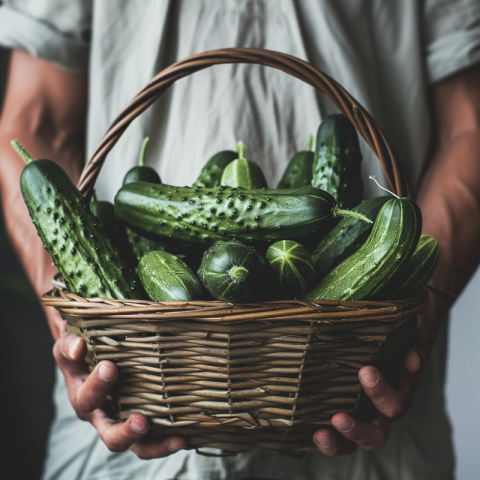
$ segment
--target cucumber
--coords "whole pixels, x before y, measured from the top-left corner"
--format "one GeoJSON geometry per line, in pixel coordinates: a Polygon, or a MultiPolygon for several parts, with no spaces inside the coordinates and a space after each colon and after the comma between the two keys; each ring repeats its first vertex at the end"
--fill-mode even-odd
{"type": "Polygon", "coordinates": [[[335,198],[340,208],[344,209],[353,208],[362,201],[363,193],[363,182],[361,176],[361,164],[362,156],[356,130],[347,117],[342,114],[331,114],[322,121],[317,132],[316,143],[313,166],[312,186],[325,190],[335,198]]]}
{"type": "MultiPolygon", "coordinates": [[[[226,150],[218,153],[211,157],[205,165],[196,181],[194,182],[193,187],[204,187],[213,188],[219,186],[223,171],[227,165],[238,158],[238,153],[230,150],[226,150]]],[[[156,181],[151,183],[157,183],[156,181]]]]}
{"type": "Polygon", "coordinates": [[[91,211],[83,197],[60,166],[49,160],[33,160],[24,150],[18,142],[11,142],[15,149],[27,163],[21,174],[20,183],[22,194],[38,233],[64,279],[69,290],[86,298],[99,297],[118,299],[145,299],[145,294],[135,274],[123,261],[109,239],[103,227],[91,211]]]}
{"type": "Polygon", "coordinates": [[[146,150],[148,143],[149,139],[150,138],[146,137],[143,142],[140,154],[139,161],[139,165],[134,167],[129,170],[125,176],[123,181],[123,185],[138,182],[161,183],[160,177],[156,171],[152,167],[145,166],[144,161],[146,150]]]}
{"type": "Polygon", "coordinates": [[[217,242],[204,253],[198,273],[201,280],[205,287],[216,299],[231,302],[251,302],[262,297],[262,293],[265,289],[265,284],[268,279],[268,272],[264,258],[257,253],[253,247],[247,246],[238,241],[232,240],[217,242]]]}
{"type": "Polygon", "coordinates": [[[306,291],[307,287],[312,283],[315,273],[311,256],[307,249],[302,245],[296,242],[287,240],[283,240],[273,244],[269,247],[266,255],[266,259],[279,283],[281,290],[290,297],[295,296],[306,291]]]}
{"type": "Polygon", "coordinates": [[[411,258],[401,273],[399,278],[395,282],[395,288],[392,288],[391,292],[384,295],[389,299],[403,299],[413,297],[420,295],[433,276],[438,266],[440,260],[441,252],[440,246],[436,239],[427,235],[422,235],[414,252],[411,258]]]}
{"type": "Polygon", "coordinates": [[[260,167],[254,162],[245,158],[244,155],[244,147],[243,142],[238,142],[238,158],[227,165],[224,170],[220,181],[221,185],[233,187],[240,187],[250,189],[266,188],[267,186],[266,180],[260,167]]]}
{"type": "Polygon", "coordinates": [[[142,183],[134,183],[121,188],[115,197],[115,211],[118,219],[129,228],[143,236],[161,241],[162,239],[184,245],[211,245],[219,240],[237,239],[243,242],[262,241],[274,241],[286,239],[297,239],[315,232],[319,235],[327,233],[332,227],[337,215],[360,215],[355,212],[345,212],[338,209],[334,200],[327,192],[311,187],[306,187],[295,189],[270,189],[251,190],[232,188],[222,186],[214,189],[179,187],[142,183]]]}
{"type": "Polygon", "coordinates": [[[164,251],[152,251],[141,258],[138,268],[138,274],[141,281],[150,298],[154,301],[160,302],[177,300],[179,301],[200,300],[202,297],[202,287],[200,282],[196,276],[184,262],[176,256],[164,251]]]}
{"type": "MultiPolygon", "coordinates": [[[[312,257],[317,279],[321,279],[330,271],[348,257],[358,250],[366,241],[373,227],[373,224],[365,222],[359,219],[348,217],[342,219],[321,241],[312,253],[312,257]]],[[[392,196],[381,196],[363,202],[352,210],[364,215],[374,222],[381,208],[392,196]]]]}
{"type": "Polygon", "coordinates": [[[310,135],[308,141],[306,150],[296,153],[291,159],[280,181],[277,186],[277,188],[296,188],[310,186],[312,183],[312,174],[314,154],[311,149],[314,136],[310,135]]]}
{"type": "Polygon", "coordinates": [[[138,263],[132,253],[127,234],[126,229],[116,218],[113,204],[106,201],[99,201],[95,199],[91,202],[90,207],[91,211],[103,226],[108,237],[114,246],[119,252],[121,257],[129,266],[134,267],[138,263]]]}
{"type": "Polygon", "coordinates": [[[420,236],[422,225],[422,219],[420,210],[416,203],[410,198],[389,199],[381,209],[376,219],[372,230],[365,244],[356,252],[341,263],[302,296],[302,300],[357,300],[382,299],[382,290],[388,291],[390,282],[403,266],[407,264],[414,251],[420,236]]]}

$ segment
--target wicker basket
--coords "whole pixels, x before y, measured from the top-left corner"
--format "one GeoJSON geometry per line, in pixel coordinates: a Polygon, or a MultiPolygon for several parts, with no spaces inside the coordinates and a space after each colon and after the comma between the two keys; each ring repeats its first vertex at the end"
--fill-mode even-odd
{"type": "MultiPolygon", "coordinates": [[[[233,304],[211,301],[157,303],[146,301],[93,298],[85,299],[68,291],[56,282],[56,287],[42,298],[44,305],[56,307],[68,322],[68,329],[84,338],[95,362],[106,359],[114,361],[120,369],[120,376],[112,395],[118,420],[125,420],[132,412],[141,412],[151,420],[150,436],[179,435],[186,437],[190,448],[212,447],[238,451],[254,449],[305,450],[313,447],[312,433],[321,426],[329,425],[331,416],[338,412],[348,412],[367,419],[372,413],[371,405],[362,393],[357,374],[364,365],[376,365],[393,384],[398,380],[405,351],[415,340],[416,316],[429,307],[428,293],[407,301],[384,302],[354,302],[332,301],[302,302],[294,300],[253,304],[233,304]]],[[[79,190],[88,197],[106,157],[130,123],[156,100],[177,80],[212,65],[228,63],[255,63],[279,69],[302,80],[327,95],[342,113],[346,114],[380,160],[391,189],[399,195],[408,195],[408,187],[399,163],[377,124],[363,108],[336,82],[304,61],[281,53],[252,49],[225,49],[192,56],[165,69],[140,91],[113,122],[96,151],[86,165],[79,183],[79,190]]]]}

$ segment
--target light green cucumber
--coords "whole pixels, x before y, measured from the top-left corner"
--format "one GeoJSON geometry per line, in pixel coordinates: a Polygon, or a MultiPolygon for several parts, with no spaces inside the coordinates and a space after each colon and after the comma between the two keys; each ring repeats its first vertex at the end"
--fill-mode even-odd
{"type": "Polygon", "coordinates": [[[138,268],[138,273],[140,280],[149,296],[154,301],[160,302],[169,301],[187,301],[200,300],[202,297],[202,289],[200,281],[183,261],[174,255],[163,251],[152,251],[141,258],[138,268]]]}
{"type": "Polygon", "coordinates": [[[221,179],[221,185],[233,187],[240,187],[248,189],[253,189],[266,188],[267,186],[266,180],[260,167],[254,162],[245,158],[244,153],[244,146],[243,142],[238,142],[238,158],[227,165],[224,170],[221,179]]]}
{"type": "Polygon", "coordinates": [[[302,296],[303,300],[348,300],[387,299],[382,295],[382,291],[389,292],[390,283],[403,266],[407,264],[414,251],[420,237],[422,225],[422,219],[420,210],[416,203],[410,198],[396,198],[386,202],[378,214],[371,232],[365,244],[356,252],[341,263],[302,296]]]}

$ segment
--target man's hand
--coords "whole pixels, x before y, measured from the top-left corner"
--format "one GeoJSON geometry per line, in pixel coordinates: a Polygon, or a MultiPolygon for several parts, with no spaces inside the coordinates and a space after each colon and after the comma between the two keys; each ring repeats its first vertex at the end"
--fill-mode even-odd
{"type": "Polygon", "coordinates": [[[352,453],[358,446],[367,450],[376,450],[382,447],[388,438],[391,423],[405,415],[412,401],[412,396],[419,383],[422,363],[417,348],[409,350],[405,358],[405,375],[402,379],[398,391],[390,386],[380,372],[373,366],[364,367],[359,372],[359,379],[365,392],[370,398],[378,411],[376,418],[370,423],[358,420],[345,413],[339,413],[333,416],[331,420],[332,424],[341,435],[327,429],[318,430],[314,435],[314,441],[320,451],[329,456],[344,455],[352,453]]]}
{"type": "Polygon", "coordinates": [[[186,447],[186,441],[179,437],[170,437],[160,441],[141,441],[149,429],[149,422],[145,415],[136,413],[131,415],[127,421],[120,423],[109,417],[106,411],[102,408],[106,402],[109,393],[118,376],[118,369],[111,361],[101,361],[90,374],[85,360],[86,350],[85,342],[79,337],[73,334],[66,333],[57,340],[53,350],[56,361],[64,376],[70,400],[77,415],[81,420],[88,421],[95,427],[108,449],[114,452],[122,452],[130,448],[140,459],[150,459],[164,457],[186,447]]]}

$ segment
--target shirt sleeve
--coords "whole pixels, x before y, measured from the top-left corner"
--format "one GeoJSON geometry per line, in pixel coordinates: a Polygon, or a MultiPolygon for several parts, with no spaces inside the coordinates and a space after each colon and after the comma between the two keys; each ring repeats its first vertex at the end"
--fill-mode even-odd
{"type": "Polygon", "coordinates": [[[469,67],[480,61],[480,2],[476,0],[423,0],[423,14],[424,52],[428,79],[430,83],[434,83],[461,70],[469,67]]]}
{"type": "Polygon", "coordinates": [[[49,61],[66,70],[79,73],[88,71],[90,42],[92,0],[6,0],[0,3],[0,45],[8,48],[25,50],[35,57],[49,61]]]}

